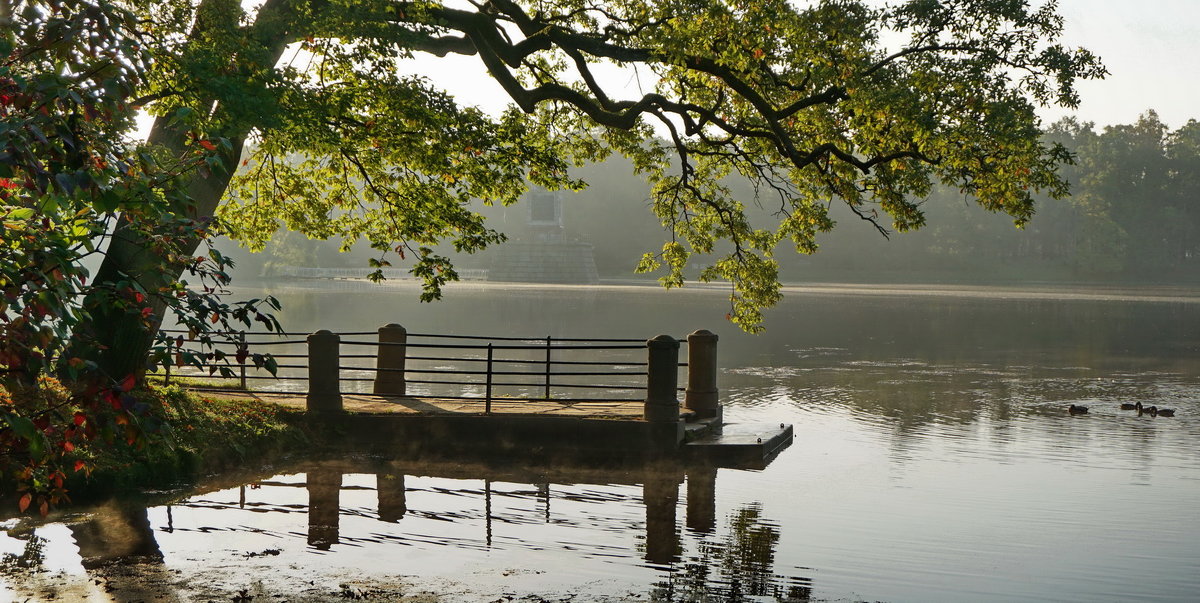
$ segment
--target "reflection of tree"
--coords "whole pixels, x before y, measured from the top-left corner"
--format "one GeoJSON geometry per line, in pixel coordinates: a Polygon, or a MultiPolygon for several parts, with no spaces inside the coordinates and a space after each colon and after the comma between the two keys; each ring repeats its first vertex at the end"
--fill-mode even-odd
{"type": "Polygon", "coordinates": [[[775,548],[780,537],[780,526],[761,517],[761,505],[752,503],[737,510],[728,517],[728,530],[718,542],[708,539],[701,541],[696,555],[689,557],[671,569],[666,580],[657,584],[650,597],[657,601],[704,602],[731,602],[746,601],[750,597],[772,597],[778,601],[796,602],[809,600],[811,593],[811,579],[799,577],[785,577],[774,574],[775,548]]]}

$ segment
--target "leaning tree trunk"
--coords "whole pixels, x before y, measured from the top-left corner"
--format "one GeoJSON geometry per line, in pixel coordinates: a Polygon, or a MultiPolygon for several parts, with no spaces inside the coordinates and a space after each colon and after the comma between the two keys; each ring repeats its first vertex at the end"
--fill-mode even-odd
{"type": "MultiPolygon", "coordinates": [[[[147,294],[153,313],[145,318],[139,312],[117,307],[102,297],[85,303],[92,315],[88,333],[99,347],[98,365],[103,374],[112,379],[121,379],[131,374],[140,378],[148,368],[148,354],[163,319],[166,306],[165,300],[157,292],[179,280],[182,267],[172,266],[155,252],[152,238],[124,220],[119,220],[110,240],[104,259],[93,280],[96,284],[126,281],[136,282],[147,294]]],[[[203,176],[195,174],[186,185],[189,204],[172,209],[179,215],[201,220],[213,216],[242,154],[242,139],[232,140],[233,151],[222,156],[228,169],[203,176]]],[[[186,132],[169,126],[165,118],[159,118],[155,123],[148,141],[153,144],[160,144],[178,152],[183,150],[186,132]]],[[[194,237],[181,238],[173,234],[177,247],[174,252],[184,256],[194,254],[202,240],[194,237]]]]}
{"type": "MultiPolygon", "coordinates": [[[[102,346],[97,361],[101,370],[110,378],[121,379],[129,375],[142,376],[147,368],[149,351],[163,318],[165,302],[153,293],[179,280],[182,268],[163,269],[166,263],[154,253],[151,239],[122,220],[115,230],[94,283],[113,283],[128,279],[134,279],[149,293],[153,312],[148,321],[136,314],[103,303],[92,305],[91,310],[93,323],[88,332],[102,346]]],[[[259,65],[275,65],[292,37],[287,30],[295,16],[289,0],[266,0],[260,7],[249,36],[243,39],[243,52],[255,58],[259,65]]],[[[197,175],[186,185],[190,203],[173,209],[175,213],[196,219],[212,217],[239,163],[247,129],[222,133],[232,144],[232,151],[221,156],[227,169],[204,176],[197,175]]],[[[187,129],[171,126],[169,118],[160,117],[156,121],[148,139],[149,143],[163,145],[180,156],[186,151],[187,129]]],[[[213,123],[240,123],[245,129],[248,115],[221,115],[229,110],[214,96],[207,105],[200,103],[201,110],[213,111],[213,123]]],[[[192,255],[200,243],[199,239],[177,241],[179,254],[192,255]]],[[[197,14],[204,13],[206,8],[220,11],[214,0],[202,0],[197,14]]],[[[207,27],[205,19],[197,19],[193,35],[198,36],[207,27]]]]}

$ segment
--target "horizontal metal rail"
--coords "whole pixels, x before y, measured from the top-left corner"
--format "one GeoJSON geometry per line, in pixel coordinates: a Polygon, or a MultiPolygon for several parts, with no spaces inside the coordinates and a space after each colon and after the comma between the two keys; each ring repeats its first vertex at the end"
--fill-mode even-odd
{"type": "MultiPolygon", "coordinates": [[[[638,402],[641,398],[570,396],[570,391],[646,392],[645,371],[650,363],[629,358],[625,353],[647,349],[647,340],[627,338],[552,338],[416,333],[402,332],[402,339],[387,341],[372,340],[375,334],[383,338],[383,330],[339,332],[331,345],[375,348],[345,355],[334,349],[335,359],[363,361],[364,366],[338,365],[337,382],[379,384],[386,374],[411,374],[419,379],[399,379],[399,394],[410,394],[403,386],[438,386],[424,397],[485,401],[485,412],[490,414],[492,401],[548,400],[562,402],[638,402]],[[405,349],[387,362],[400,362],[394,366],[381,366],[383,350],[405,349]],[[436,389],[464,388],[472,396],[442,395],[436,389]],[[562,382],[595,377],[606,383],[562,382]],[[516,397],[493,391],[510,391],[521,390],[516,397]],[[520,352],[497,358],[499,351],[520,352]],[[612,356],[611,362],[595,357],[612,356]]],[[[270,357],[280,372],[312,370],[303,360],[311,357],[306,353],[269,354],[263,347],[311,345],[315,334],[287,332],[223,332],[204,334],[227,338],[205,337],[203,351],[180,347],[169,351],[186,354],[203,366],[185,365],[185,372],[176,372],[175,377],[240,381],[244,388],[247,380],[306,381],[308,376],[267,375],[265,366],[247,362],[244,355],[252,350],[270,357]]],[[[677,367],[688,367],[687,362],[677,362],[677,367]]],[[[178,329],[163,333],[189,333],[178,329]]],[[[170,367],[164,377],[172,378],[170,367]]],[[[675,340],[686,345],[685,338],[675,340]]]]}
{"type": "MultiPolygon", "coordinates": [[[[425,373],[471,375],[524,376],[544,376],[544,371],[489,371],[485,370],[481,371],[442,369],[410,369],[405,372],[412,373],[425,373]]],[[[605,376],[626,377],[637,376],[637,374],[612,372],[594,372],[565,371],[552,373],[553,376],[605,376]]],[[[360,370],[389,370],[363,367],[339,367],[360,370]]]]}
{"type": "MultiPolygon", "coordinates": [[[[445,349],[465,349],[486,350],[491,344],[486,345],[450,344],[431,344],[397,343],[344,340],[339,343],[345,345],[370,346],[375,347],[390,346],[414,348],[445,349]]],[[[548,346],[555,350],[591,350],[595,351],[608,350],[624,350],[645,349],[645,344],[639,345],[609,345],[599,346],[577,345],[558,345],[548,346]]],[[[509,344],[491,345],[494,350],[544,350],[548,347],[545,343],[534,345],[513,345],[509,344]]]]}
{"type": "MultiPolygon", "coordinates": [[[[462,339],[492,341],[544,341],[545,338],[534,337],[469,335],[422,333],[407,333],[409,338],[462,339]]],[[[241,336],[248,337],[263,337],[294,336],[305,337],[311,334],[306,332],[272,331],[211,331],[203,334],[212,336],[231,337],[241,336]]],[[[554,338],[554,341],[577,343],[586,342],[617,343],[637,343],[644,344],[645,339],[631,338],[554,338]]],[[[333,333],[340,336],[363,336],[376,335],[379,331],[334,331],[333,333]]],[[[164,333],[188,334],[192,331],[181,329],[159,329],[164,333]]],[[[687,344],[686,337],[676,338],[683,346],[687,344]]]]}

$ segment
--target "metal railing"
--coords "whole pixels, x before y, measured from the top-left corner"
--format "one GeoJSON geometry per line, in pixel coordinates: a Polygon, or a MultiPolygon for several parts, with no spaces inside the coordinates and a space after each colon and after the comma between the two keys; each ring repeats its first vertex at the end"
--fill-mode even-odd
{"type": "Polygon", "coordinates": [[[340,409],[342,393],[370,393],[393,397],[413,396],[455,400],[482,400],[489,415],[494,401],[552,401],[566,404],[598,402],[637,402],[675,404],[678,393],[715,399],[715,335],[700,330],[684,340],[662,335],[650,340],[623,338],[542,338],[411,333],[398,325],[388,325],[375,331],[296,333],[223,333],[232,343],[218,344],[207,350],[189,349],[181,336],[175,340],[182,344],[172,352],[189,367],[178,366],[162,375],[167,382],[184,376],[230,380],[245,388],[250,380],[273,380],[264,390],[306,392],[310,409],[340,409]],[[697,374],[687,362],[679,362],[679,346],[701,336],[689,349],[689,357],[700,349],[704,374],[697,374]],[[689,388],[678,387],[678,371],[687,367],[689,388]],[[267,373],[263,367],[272,362],[278,374],[267,373]],[[342,346],[367,352],[342,353],[342,346]]]}

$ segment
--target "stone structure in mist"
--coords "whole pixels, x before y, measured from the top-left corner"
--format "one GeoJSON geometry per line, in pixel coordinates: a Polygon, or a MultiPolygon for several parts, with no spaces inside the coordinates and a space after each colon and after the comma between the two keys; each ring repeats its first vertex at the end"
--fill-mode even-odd
{"type": "Polygon", "coordinates": [[[566,240],[563,223],[563,200],[560,192],[535,189],[526,194],[524,199],[529,208],[526,232],[496,247],[488,274],[489,281],[577,284],[594,284],[599,282],[591,244],[566,240]]]}

